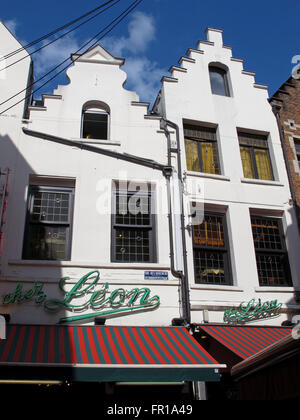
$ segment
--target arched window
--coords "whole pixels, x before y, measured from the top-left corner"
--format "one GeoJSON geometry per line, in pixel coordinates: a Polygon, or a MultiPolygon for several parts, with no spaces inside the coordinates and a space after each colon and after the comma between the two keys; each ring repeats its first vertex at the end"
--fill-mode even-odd
{"type": "Polygon", "coordinates": [[[108,106],[101,102],[89,102],[84,105],[82,115],[82,138],[88,139],[107,140],[109,139],[110,110],[108,106]]]}
{"type": "Polygon", "coordinates": [[[209,71],[211,86],[212,93],[217,95],[226,96],[230,96],[228,77],[227,71],[223,68],[214,65],[210,65],[209,67],[209,71]]]}

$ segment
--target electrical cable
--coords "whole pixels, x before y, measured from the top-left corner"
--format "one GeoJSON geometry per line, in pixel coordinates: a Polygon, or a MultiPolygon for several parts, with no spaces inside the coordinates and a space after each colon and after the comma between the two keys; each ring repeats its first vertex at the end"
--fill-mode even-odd
{"type": "MultiPolygon", "coordinates": [[[[72,55],[78,54],[81,50],[91,43],[95,38],[96,40],[88,49],[92,48],[101,40],[108,34],[132,12],[143,0],[136,0],[127,8],[116,18],[103,29],[99,32],[79,49],[72,55]],[[97,38],[103,31],[107,30],[105,34],[101,37],[97,38]],[[112,27],[108,29],[111,25],[112,27]]],[[[35,90],[13,105],[1,112],[0,115],[1,115],[9,110],[27,99],[62,73],[67,69],[75,62],[80,58],[80,54],[79,56],[48,80],[35,90]]],[[[8,102],[25,91],[26,91],[34,85],[40,81],[67,62],[71,58],[67,58],[62,62],[44,75],[21,91],[6,100],[0,104],[0,106],[8,102]]]]}
{"type": "Polygon", "coordinates": [[[20,59],[10,64],[5,67],[0,69],[0,72],[5,70],[22,61],[28,57],[33,55],[38,52],[50,45],[56,42],[75,30],[87,23],[107,10],[114,6],[122,0],[110,0],[116,2],[110,5],[106,8],[100,11],[93,16],[63,34],[46,44],[34,51],[26,55],[20,59]]]}
{"type": "Polygon", "coordinates": [[[66,24],[41,37],[10,53],[5,56],[1,57],[0,61],[9,58],[14,55],[25,49],[26,49],[38,43],[39,43],[53,35],[54,35],[64,29],[74,24],[83,19],[89,15],[100,9],[104,7],[108,4],[114,1],[115,0],[109,0],[104,3],[90,11],[66,24]]]}

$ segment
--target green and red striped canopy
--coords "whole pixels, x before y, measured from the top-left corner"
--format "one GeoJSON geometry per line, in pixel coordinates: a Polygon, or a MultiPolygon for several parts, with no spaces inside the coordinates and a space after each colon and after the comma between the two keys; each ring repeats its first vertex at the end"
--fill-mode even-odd
{"type": "Polygon", "coordinates": [[[213,325],[205,326],[201,325],[201,329],[243,359],[246,359],[254,355],[264,349],[286,337],[291,334],[292,329],[283,327],[273,327],[241,326],[213,325]]]}
{"type": "Polygon", "coordinates": [[[145,381],[219,380],[218,369],[226,366],[218,363],[189,333],[184,327],[109,327],[89,326],[67,326],[9,325],[7,329],[7,335],[5,340],[0,340],[0,366],[29,367],[34,368],[43,367],[72,368],[78,373],[81,380],[110,381],[145,381]]]}

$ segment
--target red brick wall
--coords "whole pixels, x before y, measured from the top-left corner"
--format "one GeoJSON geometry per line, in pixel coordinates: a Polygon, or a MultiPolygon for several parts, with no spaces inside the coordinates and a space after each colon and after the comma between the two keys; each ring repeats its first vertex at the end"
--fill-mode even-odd
{"type": "Polygon", "coordinates": [[[273,98],[281,108],[279,113],[282,129],[284,134],[284,138],[290,169],[298,206],[300,207],[300,168],[298,162],[294,145],[294,140],[298,141],[300,145],[300,80],[298,80],[291,78],[288,82],[283,85],[273,98]],[[280,99],[280,101],[276,101],[276,99],[280,99]]]}

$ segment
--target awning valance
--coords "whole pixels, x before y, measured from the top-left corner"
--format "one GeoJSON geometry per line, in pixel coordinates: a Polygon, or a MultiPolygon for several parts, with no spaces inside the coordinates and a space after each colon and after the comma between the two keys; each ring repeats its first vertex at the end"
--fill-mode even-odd
{"type": "Polygon", "coordinates": [[[219,381],[219,374],[218,369],[226,367],[221,365],[191,336],[186,328],[178,327],[117,327],[83,326],[67,326],[9,325],[7,329],[7,335],[6,340],[0,340],[0,380],[2,375],[9,376],[9,368],[14,368],[14,376],[21,372],[23,377],[27,375],[26,368],[30,368],[30,375],[41,375],[42,370],[53,377],[55,371],[58,376],[64,369],[64,376],[71,376],[70,380],[106,382],[124,381],[128,382],[147,381],[219,381]]]}
{"type": "Polygon", "coordinates": [[[238,356],[244,360],[252,356],[288,336],[291,335],[291,329],[284,327],[271,327],[249,326],[210,325],[205,326],[201,324],[201,329],[238,356]]]}

